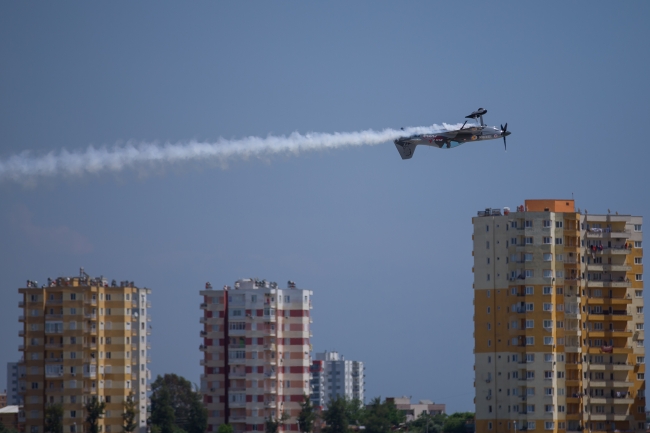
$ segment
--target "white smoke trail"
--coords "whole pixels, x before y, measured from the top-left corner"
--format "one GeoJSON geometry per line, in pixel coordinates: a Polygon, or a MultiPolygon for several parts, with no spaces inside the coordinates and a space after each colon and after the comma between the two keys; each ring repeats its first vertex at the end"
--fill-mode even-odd
{"type": "Polygon", "coordinates": [[[387,129],[380,131],[368,130],[356,132],[336,133],[314,133],[300,134],[295,132],[287,136],[249,137],[233,140],[220,139],[215,142],[204,142],[192,141],[172,143],[138,142],[131,141],[122,146],[105,147],[97,148],[90,146],[84,150],[70,152],[65,149],[40,156],[31,156],[27,151],[0,161],[0,181],[5,180],[24,181],[38,177],[91,174],[106,171],[118,171],[141,164],[152,163],[166,163],[195,160],[217,159],[223,161],[236,158],[246,158],[254,156],[264,156],[281,153],[293,153],[350,146],[373,145],[389,142],[401,136],[437,132],[461,126],[444,124],[427,127],[410,127],[403,130],[387,129]]]}

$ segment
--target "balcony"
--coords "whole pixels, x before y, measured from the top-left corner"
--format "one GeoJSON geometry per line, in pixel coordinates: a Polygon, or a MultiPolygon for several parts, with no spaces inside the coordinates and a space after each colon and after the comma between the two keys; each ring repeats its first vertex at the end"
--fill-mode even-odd
{"type": "Polygon", "coordinates": [[[265,388],[264,391],[265,394],[277,394],[277,389],[274,387],[270,388],[265,388]]]}
{"type": "Polygon", "coordinates": [[[45,346],[46,349],[58,349],[63,348],[63,344],[61,343],[46,343],[45,346]]]}
{"type": "Polygon", "coordinates": [[[25,321],[25,317],[24,315],[20,315],[18,320],[20,321],[18,322],[23,322],[25,321]]]}
{"type": "Polygon", "coordinates": [[[601,347],[588,347],[585,351],[585,353],[592,354],[604,354],[608,353],[617,354],[630,354],[634,352],[632,346],[618,347],[614,347],[608,351],[603,349],[605,346],[601,347]]]}
{"type": "Polygon", "coordinates": [[[586,266],[589,271],[596,271],[596,272],[600,271],[605,272],[630,271],[632,267],[627,265],[623,265],[605,264],[597,263],[599,264],[588,263],[586,266]]]}
{"type": "Polygon", "coordinates": [[[594,280],[586,280],[586,286],[590,288],[597,287],[610,287],[614,288],[618,287],[625,288],[631,287],[631,281],[616,281],[594,280]]]}
{"type": "Polygon", "coordinates": [[[276,402],[274,401],[268,401],[264,403],[265,408],[276,408],[276,402]]]}
{"type": "Polygon", "coordinates": [[[625,414],[602,414],[592,413],[589,417],[590,421],[633,421],[633,416],[625,414]]]}
{"type": "Polygon", "coordinates": [[[25,336],[25,332],[24,330],[20,330],[19,333],[19,337],[23,337],[25,336]]]}
{"type": "Polygon", "coordinates": [[[24,308],[25,303],[23,302],[25,301],[19,301],[19,305],[18,303],[19,308],[24,308]]]}
{"type": "Polygon", "coordinates": [[[204,310],[208,308],[208,304],[206,303],[201,303],[200,306],[200,308],[204,310]]]}
{"type": "Polygon", "coordinates": [[[207,322],[207,318],[205,317],[201,317],[200,319],[200,323],[202,324],[206,324],[207,322]]]}
{"type": "Polygon", "coordinates": [[[587,304],[594,305],[625,305],[633,303],[631,297],[628,295],[626,296],[586,296],[587,304]]]}
{"type": "Polygon", "coordinates": [[[630,230],[613,230],[605,228],[606,229],[600,229],[594,228],[586,232],[586,237],[589,238],[602,239],[606,238],[613,239],[625,239],[629,238],[631,234],[630,230]]]}
{"type": "Polygon", "coordinates": [[[599,312],[587,313],[589,317],[588,320],[593,321],[628,321],[632,320],[632,316],[626,312],[618,312],[614,311],[611,315],[609,312],[599,312]]]}
{"type": "Polygon", "coordinates": [[[585,382],[589,384],[590,387],[599,388],[631,388],[635,383],[623,380],[618,381],[614,380],[615,381],[609,380],[597,380],[591,379],[593,380],[585,380],[585,382]]]}
{"type": "Polygon", "coordinates": [[[228,375],[229,378],[244,378],[246,377],[246,373],[244,372],[230,372],[228,375]]]}

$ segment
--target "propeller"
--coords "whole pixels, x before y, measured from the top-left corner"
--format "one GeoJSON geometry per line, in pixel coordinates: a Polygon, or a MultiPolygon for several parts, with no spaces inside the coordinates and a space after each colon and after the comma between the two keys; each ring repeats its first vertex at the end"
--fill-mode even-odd
{"type": "Polygon", "coordinates": [[[506,137],[511,134],[507,130],[507,124],[508,126],[507,122],[504,127],[504,125],[501,125],[502,134],[504,142],[504,148],[507,152],[506,137]]]}

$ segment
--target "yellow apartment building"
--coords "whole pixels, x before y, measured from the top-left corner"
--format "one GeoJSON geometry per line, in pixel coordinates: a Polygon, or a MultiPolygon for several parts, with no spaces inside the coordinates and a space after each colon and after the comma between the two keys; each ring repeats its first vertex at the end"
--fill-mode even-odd
{"type": "Polygon", "coordinates": [[[23,298],[18,305],[23,310],[19,320],[23,325],[20,335],[24,340],[20,348],[24,355],[19,365],[19,392],[24,399],[25,433],[44,433],[44,413],[48,404],[61,404],[64,411],[63,419],[64,433],[82,433],[86,431],[84,405],[93,396],[106,403],[106,414],[100,421],[100,431],[107,433],[121,433],[124,400],[132,393],[139,402],[138,433],[145,433],[147,429],[147,394],[150,376],[148,351],[150,330],[149,301],[150,289],[137,287],[131,282],[89,277],[82,268],[78,277],[62,277],[51,279],[39,287],[35,281],[28,281],[26,287],[18,289],[23,298]]]}
{"type": "Polygon", "coordinates": [[[574,200],[527,200],[515,210],[486,209],[473,218],[475,379],[476,428],[478,432],[504,433],[517,431],[556,432],[645,432],[645,372],[643,279],[642,217],[609,212],[605,215],[576,210],[574,200]]]}

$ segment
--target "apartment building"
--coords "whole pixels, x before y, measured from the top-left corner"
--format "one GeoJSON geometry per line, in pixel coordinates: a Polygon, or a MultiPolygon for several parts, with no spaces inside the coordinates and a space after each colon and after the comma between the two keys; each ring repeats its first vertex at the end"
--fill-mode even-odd
{"type": "Polygon", "coordinates": [[[24,326],[20,333],[24,343],[19,348],[24,354],[19,369],[18,386],[24,403],[25,429],[26,433],[43,433],[45,407],[49,404],[61,404],[63,408],[63,433],[84,433],[85,427],[84,405],[93,396],[106,403],[106,414],[99,422],[102,433],[121,433],[124,400],[132,393],[139,403],[138,425],[141,433],[146,433],[147,402],[150,374],[148,367],[150,289],[136,287],[133,282],[113,280],[110,284],[106,278],[90,278],[82,269],[78,277],[62,277],[50,280],[40,287],[33,281],[28,281],[26,287],[18,289],[23,298],[19,305],[23,312],[19,319],[24,326]]]}
{"type": "Polygon", "coordinates": [[[20,395],[18,392],[18,379],[21,372],[24,373],[24,369],[21,370],[19,367],[19,363],[15,362],[7,363],[7,386],[6,393],[7,405],[22,405],[22,400],[20,395]]]}
{"type": "Polygon", "coordinates": [[[284,413],[291,418],[280,428],[285,431],[297,431],[296,419],[304,395],[309,395],[309,382],[312,294],[311,290],[299,289],[290,281],[287,289],[280,289],[277,283],[254,279],[239,279],[233,287],[225,286],[220,290],[213,290],[209,282],[200,294],[204,298],[201,307],[203,314],[201,318],[203,343],[200,347],[204,354],[201,364],[204,368],[201,380],[205,404],[208,410],[208,431],[217,431],[220,424],[227,423],[233,426],[235,432],[254,431],[264,431],[264,422],[268,419],[278,419],[284,413]]]}
{"type": "Polygon", "coordinates": [[[336,351],[330,352],[327,351],[315,354],[311,369],[311,398],[312,402],[315,406],[323,408],[327,406],[328,402],[340,396],[351,400],[356,398],[365,404],[365,370],[363,362],[357,361],[347,360],[336,351]]]}
{"type": "Polygon", "coordinates": [[[642,217],[617,213],[597,214],[576,210],[573,200],[527,200],[514,211],[486,209],[473,218],[476,429],[482,432],[511,432],[515,430],[569,432],[624,432],[645,430],[645,373],[643,280],[642,217]]]}

